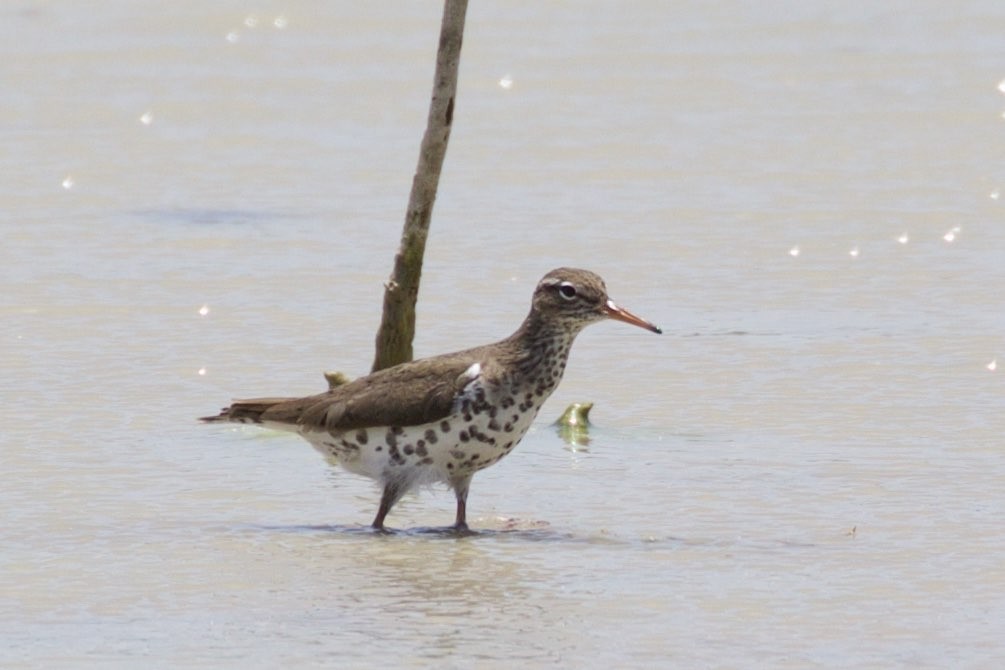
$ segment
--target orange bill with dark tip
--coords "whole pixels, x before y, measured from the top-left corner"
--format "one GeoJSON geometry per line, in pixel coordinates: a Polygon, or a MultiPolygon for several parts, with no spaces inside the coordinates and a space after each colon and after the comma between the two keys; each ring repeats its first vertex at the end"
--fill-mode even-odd
{"type": "Polygon", "coordinates": [[[610,318],[617,320],[646,329],[658,334],[662,334],[661,328],[642,318],[624,309],[619,307],[612,301],[608,300],[603,309],[604,313],[610,318]]]}

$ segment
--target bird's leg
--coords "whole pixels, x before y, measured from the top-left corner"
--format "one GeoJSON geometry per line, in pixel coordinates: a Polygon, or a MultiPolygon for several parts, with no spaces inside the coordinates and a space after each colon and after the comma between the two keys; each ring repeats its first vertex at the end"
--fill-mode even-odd
{"type": "Polygon", "coordinates": [[[372,524],[373,529],[384,530],[384,520],[391,509],[404,493],[403,488],[398,482],[391,481],[385,484],[377,514],[372,524]]]}
{"type": "Polygon", "coordinates": [[[454,529],[458,531],[467,531],[468,527],[466,520],[466,503],[471,477],[469,474],[468,476],[459,479],[455,479],[450,482],[452,488],[454,489],[457,503],[455,524],[454,529]]]}

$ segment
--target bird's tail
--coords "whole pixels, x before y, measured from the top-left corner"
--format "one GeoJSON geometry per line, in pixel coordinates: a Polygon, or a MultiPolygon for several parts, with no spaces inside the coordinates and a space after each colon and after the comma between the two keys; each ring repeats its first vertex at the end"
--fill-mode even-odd
{"type": "Polygon", "coordinates": [[[272,423],[273,417],[265,417],[266,412],[280,405],[288,402],[294,398],[260,398],[256,399],[239,400],[227,407],[223,408],[218,415],[202,417],[198,420],[209,423],[222,422],[230,422],[252,424],[272,423]]]}

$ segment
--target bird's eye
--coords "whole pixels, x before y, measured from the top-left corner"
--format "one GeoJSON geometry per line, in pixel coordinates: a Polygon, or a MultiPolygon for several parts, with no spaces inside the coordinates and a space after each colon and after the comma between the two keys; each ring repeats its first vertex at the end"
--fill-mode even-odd
{"type": "Polygon", "coordinates": [[[570,300],[576,297],[577,293],[575,286],[568,282],[564,282],[559,285],[559,292],[562,297],[568,300],[570,300]]]}

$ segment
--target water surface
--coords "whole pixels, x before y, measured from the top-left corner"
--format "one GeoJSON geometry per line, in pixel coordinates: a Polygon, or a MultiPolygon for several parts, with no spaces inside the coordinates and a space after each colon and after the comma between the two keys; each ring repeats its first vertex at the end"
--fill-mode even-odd
{"type": "Polygon", "coordinates": [[[167,14],[126,3],[15,2],[3,7],[4,255],[0,264],[3,388],[0,584],[0,660],[5,667],[253,666],[414,667],[993,667],[1005,658],[1003,401],[1005,256],[1001,37],[1005,10],[994,2],[716,5],[473,3],[469,12],[456,121],[427,252],[416,351],[423,356],[503,338],[522,320],[536,279],[559,264],[601,272],[617,302],[665,327],[662,338],[617,323],[592,326],[578,340],[565,379],[519,450],[474,480],[468,518],[482,532],[464,539],[429,531],[452,522],[453,498],[441,489],[406,498],[388,521],[401,531],[383,536],[365,530],[379,498],[372,483],[330,469],[303,441],[250,428],[206,427],[193,421],[240,395],[316,393],[326,368],[365,374],[425,117],[440,10],[434,1],[383,8],[357,3],[175,3],[167,14]],[[569,402],[595,402],[589,449],[571,451],[548,425],[569,402]]]}

